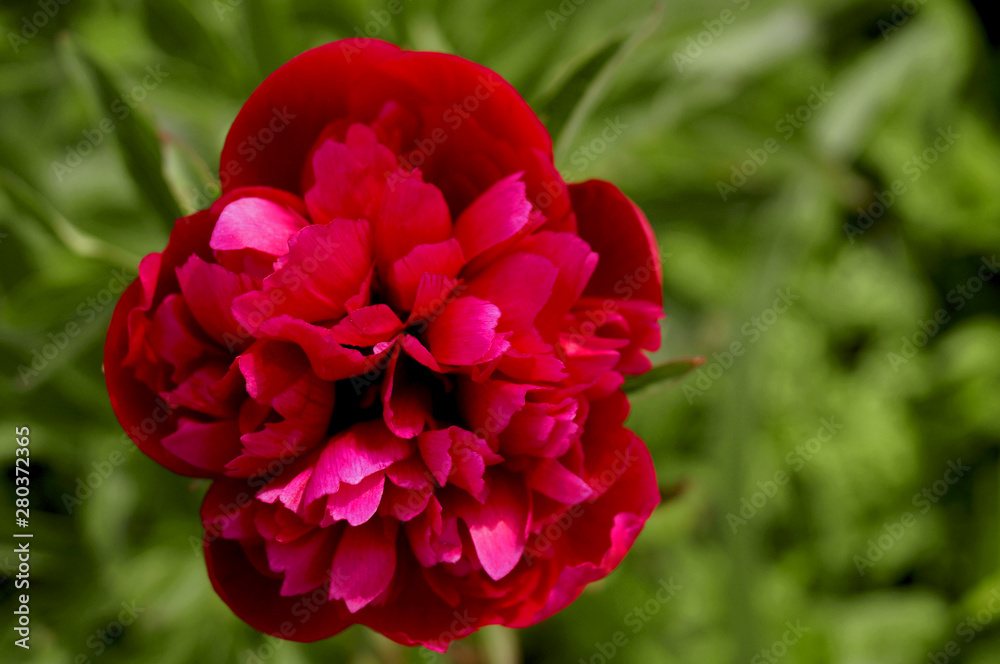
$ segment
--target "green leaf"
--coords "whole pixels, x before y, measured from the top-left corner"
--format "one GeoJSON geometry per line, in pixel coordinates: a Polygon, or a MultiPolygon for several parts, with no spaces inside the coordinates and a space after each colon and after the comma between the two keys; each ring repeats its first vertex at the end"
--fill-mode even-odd
{"type": "Polygon", "coordinates": [[[79,230],[63,215],[36,189],[12,172],[6,169],[0,168],[0,188],[8,194],[13,201],[25,209],[46,226],[70,251],[79,256],[103,260],[112,264],[131,268],[138,264],[140,257],[79,230]]]}
{"type": "Polygon", "coordinates": [[[562,72],[543,87],[533,105],[537,110],[551,134],[559,135],[579,101],[584,95],[588,86],[596,77],[607,63],[620,49],[626,38],[625,34],[612,37],[595,48],[584,52],[567,63],[562,72]]]}
{"type": "Polygon", "coordinates": [[[681,378],[701,365],[705,362],[705,357],[695,357],[674,359],[654,367],[649,371],[639,376],[627,377],[623,388],[626,393],[633,393],[651,386],[657,385],[668,381],[672,384],[678,382],[681,378]]]}
{"type": "Polygon", "coordinates": [[[620,46],[604,63],[590,81],[576,105],[570,113],[555,142],[555,154],[557,163],[561,162],[568,154],[573,141],[590,113],[603,96],[618,70],[645,39],[652,35],[661,22],[664,12],[664,3],[659,2],[649,16],[629,38],[623,41],[620,46]]]}
{"type": "Polygon", "coordinates": [[[289,44],[289,35],[294,34],[294,30],[290,25],[288,3],[273,0],[262,0],[255,2],[244,3],[246,19],[250,37],[260,73],[267,76],[296,54],[293,46],[289,44]]]}
{"type": "Polygon", "coordinates": [[[126,168],[141,194],[161,217],[168,228],[173,226],[173,222],[183,214],[164,176],[161,146],[153,122],[139,105],[133,106],[126,102],[113,76],[92,56],[77,45],[73,51],[92,78],[102,108],[109,113],[99,121],[114,123],[114,132],[126,168]]]}

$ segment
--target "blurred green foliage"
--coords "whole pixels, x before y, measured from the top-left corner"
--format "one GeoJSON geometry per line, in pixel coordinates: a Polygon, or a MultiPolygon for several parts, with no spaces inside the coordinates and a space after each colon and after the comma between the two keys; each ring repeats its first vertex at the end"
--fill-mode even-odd
{"type": "MultiPolygon", "coordinates": [[[[32,651],[12,646],[13,580],[0,582],[0,659],[43,663],[214,662],[420,662],[433,659],[358,629],[318,644],[272,643],[235,618],[212,591],[192,539],[201,536],[197,510],[205,485],[172,475],[124,444],[106,398],[100,366],[111,292],[134,275],[137,257],[164,247],[170,218],[208,202],[222,138],[242,102],[269,71],[302,50],[361,31],[415,49],[452,51],[497,70],[520,90],[551,127],[566,179],[611,178],[643,207],[656,229],[663,253],[667,319],[660,360],[704,354],[707,362],[676,386],[635,392],[632,425],[652,449],[666,498],[621,568],[562,614],[516,634],[494,628],[454,646],[443,662],[602,662],[620,630],[613,661],[644,664],[758,662],[864,664],[1000,661],[999,591],[1000,282],[988,266],[1000,247],[1000,137],[996,57],[971,6],[959,0],[673,0],[658,9],[642,0],[402,0],[403,10],[382,23],[384,1],[6,0],[0,10],[0,404],[0,504],[14,505],[14,426],[32,427],[32,651]],[[114,626],[125,604],[141,610],[124,630],[114,626]],[[665,605],[655,599],[658,588],[671,581],[681,587],[665,605]],[[65,339],[51,360],[41,354],[65,339]]],[[[12,539],[0,536],[0,569],[15,570],[12,539]]]]}

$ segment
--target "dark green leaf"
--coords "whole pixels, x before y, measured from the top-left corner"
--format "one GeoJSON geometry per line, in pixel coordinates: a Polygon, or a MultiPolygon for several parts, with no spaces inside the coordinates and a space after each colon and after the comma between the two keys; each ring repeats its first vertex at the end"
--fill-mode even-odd
{"type": "Polygon", "coordinates": [[[169,227],[183,214],[164,177],[162,151],[154,124],[143,108],[121,92],[122,88],[111,74],[92,56],[80,47],[75,52],[92,77],[101,106],[106,113],[98,122],[114,122],[114,133],[126,168],[141,194],[169,227]]]}

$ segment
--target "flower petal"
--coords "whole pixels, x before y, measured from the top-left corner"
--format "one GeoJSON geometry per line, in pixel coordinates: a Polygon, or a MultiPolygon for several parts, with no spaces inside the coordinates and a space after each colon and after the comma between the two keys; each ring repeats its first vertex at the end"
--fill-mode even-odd
{"type": "Polygon", "coordinates": [[[181,417],[176,431],[162,439],[162,445],[167,451],[193,466],[203,470],[215,473],[223,473],[228,462],[240,453],[239,430],[236,422],[232,420],[206,423],[199,422],[181,417]]]}
{"type": "Polygon", "coordinates": [[[245,197],[233,201],[222,209],[211,236],[210,247],[217,251],[255,250],[274,257],[283,256],[288,250],[288,242],[298,231],[307,226],[308,222],[295,212],[268,199],[253,197],[245,197]]]}
{"type": "Polygon", "coordinates": [[[339,489],[327,499],[324,517],[320,525],[325,527],[339,520],[345,520],[352,526],[358,526],[371,520],[377,511],[383,495],[385,480],[383,472],[363,478],[357,485],[341,483],[339,489]]]}
{"type": "Polygon", "coordinates": [[[424,244],[416,246],[407,254],[392,264],[386,279],[389,290],[389,298],[399,310],[408,311],[414,309],[419,287],[423,282],[424,275],[440,275],[450,278],[456,277],[466,262],[458,241],[451,238],[445,241],[433,244],[424,244]]]}
{"type": "Polygon", "coordinates": [[[537,491],[567,505],[574,505],[584,501],[592,495],[593,491],[580,477],[572,473],[564,466],[554,459],[545,459],[538,463],[528,476],[528,486],[537,491]]]}
{"type": "Polygon", "coordinates": [[[369,224],[364,221],[337,220],[328,224],[307,226],[289,241],[289,252],[276,263],[276,271],[264,280],[263,290],[240,296],[233,302],[233,313],[239,323],[252,333],[256,332],[262,321],[275,316],[286,315],[309,322],[338,318],[346,313],[346,302],[359,293],[371,267],[371,232],[369,224]]]}
{"type": "Polygon", "coordinates": [[[358,424],[332,439],[330,444],[333,448],[338,475],[342,481],[351,484],[357,484],[363,479],[390,466],[394,462],[407,457],[413,450],[412,444],[392,434],[381,421],[377,420],[358,424]]]}
{"type": "Polygon", "coordinates": [[[473,501],[464,501],[460,508],[460,516],[466,523],[477,554],[487,574],[494,580],[501,579],[511,572],[520,560],[525,547],[529,500],[525,488],[518,480],[503,472],[492,474],[489,497],[483,505],[473,501]]]}
{"type": "Polygon", "coordinates": [[[343,599],[349,612],[355,613],[369,604],[386,590],[393,578],[396,562],[396,526],[384,527],[380,519],[346,529],[337,548],[332,565],[330,581],[330,599],[343,599]]]}
{"type": "Polygon", "coordinates": [[[373,219],[376,215],[385,190],[387,177],[397,171],[396,156],[378,141],[374,131],[365,125],[354,124],[348,129],[344,143],[333,140],[325,140],[313,154],[312,163],[313,186],[304,195],[313,223],[324,224],[333,219],[373,219]]]}
{"type": "Polygon", "coordinates": [[[588,296],[621,299],[639,298],[662,306],[662,274],[658,245],[652,229],[643,213],[615,186],[605,181],[591,180],[583,183],[570,185],[569,189],[577,219],[579,236],[600,254],[600,259],[585,291],[588,296]]]}
{"type": "Polygon", "coordinates": [[[387,274],[393,263],[410,253],[416,246],[443,242],[451,238],[452,226],[448,207],[439,189],[414,177],[391,181],[385,190],[379,211],[374,223],[376,242],[375,250],[376,260],[380,272],[387,274]]]}
{"type": "Polygon", "coordinates": [[[220,265],[207,263],[197,255],[192,255],[184,265],[177,269],[177,276],[183,296],[196,321],[209,336],[232,351],[247,345],[246,337],[232,315],[231,304],[236,297],[255,289],[255,282],[249,275],[233,273],[220,265]]]}
{"type": "Polygon", "coordinates": [[[498,181],[464,210],[455,223],[454,236],[459,242],[467,260],[471,260],[483,252],[514,237],[528,225],[531,210],[531,206],[526,197],[526,187],[521,173],[515,173],[498,181]]]}
{"type": "Polygon", "coordinates": [[[460,297],[444,306],[437,317],[430,321],[425,336],[427,346],[438,363],[452,365],[470,365],[480,360],[489,352],[493,344],[496,327],[501,315],[500,309],[495,305],[478,298],[470,297],[460,297]]]}
{"type": "Polygon", "coordinates": [[[392,355],[383,380],[381,390],[384,420],[386,424],[393,433],[401,438],[409,439],[418,435],[431,418],[431,406],[430,397],[425,386],[417,384],[407,378],[405,357],[397,347],[392,355]]]}

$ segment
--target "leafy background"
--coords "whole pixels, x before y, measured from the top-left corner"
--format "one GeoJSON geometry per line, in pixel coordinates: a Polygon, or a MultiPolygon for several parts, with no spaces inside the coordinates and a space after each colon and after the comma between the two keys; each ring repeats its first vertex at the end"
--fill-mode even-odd
{"type": "Polygon", "coordinates": [[[12,531],[14,427],[32,427],[31,651],[13,647],[13,542],[0,537],[1,660],[45,663],[184,662],[603,662],[619,630],[626,641],[610,657],[618,663],[984,663],[1000,661],[998,555],[1000,416],[1000,278],[976,283],[977,272],[1000,247],[1000,143],[996,44],[969,3],[957,0],[671,0],[660,7],[640,0],[400,0],[401,11],[385,22],[385,1],[4,0],[0,52],[0,460],[0,498],[12,531]],[[243,101],[266,74],[296,53],[361,30],[413,49],[451,51],[496,69],[523,93],[557,137],[559,165],[568,179],[612,178],[647,211],[663,249],[667,319],[660,359],[704,355],[707,362],[677,385],[636,391],[631,425],[651,446],[666,498],[620,569],[555,618],[517,633],[493,628],[454,646],[446,657],[400,648],[360,628],[318,644],[272,643],[236,619],[213,593],[191,540],[201,534],[196,510],[205,486],[170,474],[123,443],[103,386],[100,348],[110,315],[109,286],[121,271],[130,279],[139,256],[163,247],[171,218],[213,199],[212,176],[227,127],[243,101]],[[869,223],[858,216],[895,183],[905,190],[869,223]],[[30,375],[21,370],[62,333],[66,346],[30,375]],[[123,631],[114,625],[124,603],[143,610],[123,631]],[[660,581],[681,587],[667,604],[655,600],[660,581]],[[780,289],[793,301],[783,314],[770,310],[780,289]],[[937,315],[946,323],[924,338],[920,326],[937,315]],[[969,467],[954,484],[947,484],[949,463],[969,467]],[[756,173],[729,191],[735,167],[756,173]],[[954,135],[946,150],[933,148],[940,131],[954,135]],[[608,142],[601,135],[608,122],[622,129],[608,142]],[[827,421],[836,434],[812,441],[827,421]],[[736,341],[745,353],[724,355],[736,341]],[[798,127],[782,120],[798,111],[798,127]]]}

